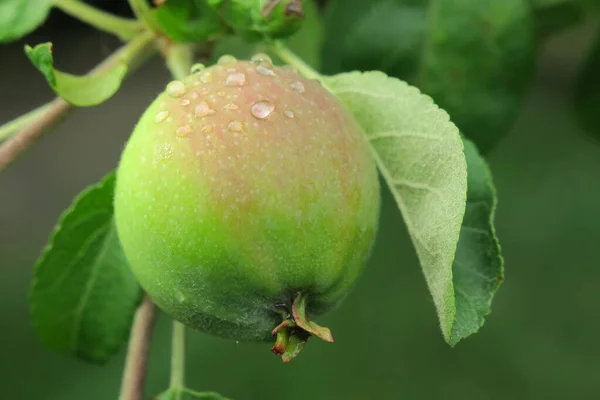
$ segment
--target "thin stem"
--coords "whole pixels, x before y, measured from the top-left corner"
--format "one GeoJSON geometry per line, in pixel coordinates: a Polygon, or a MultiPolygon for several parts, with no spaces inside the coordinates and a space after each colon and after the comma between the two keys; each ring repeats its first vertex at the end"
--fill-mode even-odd
{"type": "MultiPolygon", "coordinates": [[[[42,136],[46,133],[62,119],[72,106],[64,101],[62,98],[57,98],[49,103],[42,114],[41,111],[37,118],[30,120],[28,125],[24,127],[21,131],[5,141],[0,146],[0,173],[16,160],[19,156],[29,148],[42,136]]],[[[111,68],[120,63],[125,62],[129,65],[129,73],[136,69],[156,51],[151,33],[147,32],[139,36],[120,48],[92,70],[90,74],[98,73],[111,68]]]]}
{"type": "Polygon", "coordinates": [[[74,17],[91,25],[97,29],[117,36],[123,40],[127,40],[131,39],[138,34],[144,29],[144,25],[136,20],[119,17],[95,8],[78,0],[54,0],[54,6],[60,9],[64,12],[74,17]]]}
{"type": "Polygon", "coordinates": [[[299,72],[307,78],[312,79],[316,79],[321,80],[322,76],[315,70],[289,49],[284,43],[280,41],[273,42],[272,48],[273,52],[279,56],[282,60],[296,68],[299,72]]]}
{"type": "Polygon", "coordinates": [[[29,124],[37,119],[50,110],[53,102],[50,102],[37,108],[1,126],[0,127],[0,142],[8,138],[18,131],[22,129],[29,124]]]}
{"type": "Polygon", "coordinates": [[[145,296],[135,315],[129,342],[119,400],[143,400],[144,386],[146,375],[149,352],[152,333],[156,317],[156,307],[149,298],[145,296]]]}
{"type": "Polygon", "coordinates": [[[147,0],[128,0],[131,8],[137,18],[143,22],[149,29],[156,33],[163,33],[162,27],[158,24],[156,20],[152,14],[152,9],[149,5],[147,0]]]}
{"type": "Polygon", "coordinates": [[[185,325],[175,320],[173,323],[172,351],[171,360],[171,369],[170,388],[179,388],[181,389],[185,387],[185,358],[186,336],[186,329],[185,325]]]}
{"type": "Polygon", "coordinates": [[[166,64],[173,78],[180,80],[186,77],[189,73],[193,60],[194,54],[194,50],[192,46],[188,44],[175,44],[168,47],[166,55],[166,64]]]}

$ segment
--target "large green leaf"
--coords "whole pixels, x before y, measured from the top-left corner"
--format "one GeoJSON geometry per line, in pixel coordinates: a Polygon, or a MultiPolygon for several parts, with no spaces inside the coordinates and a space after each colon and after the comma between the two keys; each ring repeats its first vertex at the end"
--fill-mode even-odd
{"type": "Polygon", "coordinates": [[[19,39],[34,30],[45,21],[50,11],[53,1],[51,0],[0,0],[0,42],[7,42],[19,39]]]}
{"type": "Polygon", "coordinates": [[[600,140],[600,32],[599,32],[578,79],[575,94],[575,106],[576,114],[581,125],[596,139],[600,140]]]}
{"type": "Polygon", "coordinates": [[[334,76],[323,80],[329,89],[347,106],[363,129],[372,149],[380,171],[392,192],[401,211],[418,256],[438,313],[443,334],[448,343],[455,343],[453,337],[454,327],[462,314],[457,314],[453,276],[453,264],[465,209],[467,189],[467,167],[458,130],[450,121],[447,113],[437,107],[428,96],[422,95],[418,90],[395,78],[391,78],[380,72],[354,72],[334,76]]]}
{"type": "Polygon", "coordinates": [[[489,150],[510,127],[524,98],[534,65],[535,43],[535,32],[529,0],[376,0],[372,1],[354,0],[334,0],[326,13],[326,39],[323,51],[324,73],[358,70],[382,70],[388,74],[405,80],[418,87],[449,113],[458,127],[484,151],[489,150]]]}
{"type": "Polygon", "coordinates": [[[49,349],[71,354],[93,362],[103,362],[120,347],[127,337],[132,319],[141,296],[141,290],[130,270],[120,245],[113,222],[113,196],[115,176],[111,174],[101,182],[87,189],[76,198],[73,205],[62,216],[50,239],[49,243],[37,263],[30,293],[31,318],[40,341],[49,349]]]}
{"type": "Polygon", "coordinates": [[[495,233],[494,222],[494,216],[497,202],[495,190],[489,168],[473,143],[463,138],[468,174],[467,204],[453,266],[453,275],[456,310],[456,316],[450,339],[450,344],[455,344],[461,339],[477,332],[484,322],[484,317],[490,313],[492,299],[503,279],[503,260],[499,243],[495,233]]]}
{"type": "Polygon", "coordinates": [[[37,44],[34,48],[25,45],[25,52],[31,61],[45,77],[48,83],[55,93],[61,97],[66,101],[76,106],[92,106],[97,105],[105,101],[114,95],[118,90],[127,72],[127,66],[124,62],[117,64],[112,68],[100,73],[82,76],[77,76],[62,72],[53,67],[52,43],[37,44]]]}

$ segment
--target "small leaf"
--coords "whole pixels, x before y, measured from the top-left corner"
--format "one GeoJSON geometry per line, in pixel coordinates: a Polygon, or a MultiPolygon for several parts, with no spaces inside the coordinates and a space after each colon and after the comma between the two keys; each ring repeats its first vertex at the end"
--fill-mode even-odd
{"type": "Polygon", "coordinates": [[[494,216],[497,202],[495,190],[489,168],[473,143],[463,138],[468,175],[467,203],[456,254],[453,266],[453,275],[456,306],[455,321],[450,339],[450,344],[454,345],[464,338],[478,331],[484,322],[484,317],[491,312],[491,303],[494,295],[503,280],[503,260],[499,243],[495,233],[494,224],[494,216]]]}
{"type": "Polygon", "coordinates": [[[170,0],[165,2],[153,11],[153,15],[156,21],[161,27],[165,35],[171,39],[178,42],[202,42],[216,37],[225,31],[225,27],[218,14],[215,9],[207,4],[205,0],[170,0]]]}
{"type": "Polygon", "coordinates": [[[0,0],[0,42],[7,42],[16,40],[33,31],[45,21],[51,9],[53,0],[0,0]]]}
{"type": "Polygon", "coordinates": [[[418,87],[451,115],[454,122],[467,137],[474,141],[483,152],[488,151],[508,129],[514,120],[527,92],[534,65],[536,39],[531,7],[528,0],[483,1],[479,0],[376,0],[334,0],[326,13],[326,39],[323,50],[323,72],[330,73],[357,70],[369,70],[380,69],[388,74],[405,80],[418,87]]]}
{"type": "Polygon", "coordinates": [[[465,208],[467,185],[467,169],[461,140],[457,129],[450,121],[447,113],[437,107],[430,98],[422,94],[416,89],[397,79],[388,77],[382,72],[353,72],[326,78],[324,82],[330,89],[349,109],[362,127],[371,146],[380,171],[388,185],[401,211],[418,256],[438,313],[443,334],[447,342],[451,342],[456,312],[452,268],[465,208]]]}
{"type": "Polygon", "coordinates": [[[92,75],[77,76],[62,72],[53,68],[52,43],[37,44],[34,48],[25,45],[25,51],[27,55],[32,62],[45,77],[54,92],[68,102],[76,106],[95,106],[105,101],[114,95],[118,90],[127,72],[127,65],[123,63],[118,64],[114,67],[104,72],[92,75]]]}
{"type": "Polygon", "coordinates": [[[595,40],[595,42],[581,72],[577,82],[574,101],[575,109],[576,114],[581,125],[596,139],[600,141],[600,31],[595,40]]]}
{"type": "Polygon", "coordinates": [[[76,198],[73,205],[61,217],[51,236],[49,244],[37,262],[30,292],[30,304],[31,316],[37,334],[43,345],[52,350],[71,354],[93,362],[103,362],[120,347],[127,338],[134,313],[141,297],[141,290],[130,270],[116,234],[113,222],[113,196],[115,176],[112,172],[102,182],[87,189],[76,198]]]}

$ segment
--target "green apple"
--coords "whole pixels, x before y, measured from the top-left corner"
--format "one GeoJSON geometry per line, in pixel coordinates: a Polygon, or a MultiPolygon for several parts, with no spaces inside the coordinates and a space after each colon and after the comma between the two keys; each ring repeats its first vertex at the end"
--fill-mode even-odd
{"type": "Polygon", "coordinates": [[[115,198],[115,217],[119,238],[134,273],[145,291],[159,307],[174,318],[197,330],[239,341],[258,341],[278,339],[273,351],[289,362],[311,334],[332,342],[331,332],[308,319],[331,310],[346,296],[359,276],[369,256],[377,232],[380,203],[380,189],[375,163],[360,128],[342,104],[316,80],[307,80],[290,67],[274,67],[266,55],[257,55],[250,61],[239,61],[229,56],[222,57],[216,65],[209,68],[197,65],[184,81],[170,82],[143,114],[124,149],[117,174],[115,198]]]}

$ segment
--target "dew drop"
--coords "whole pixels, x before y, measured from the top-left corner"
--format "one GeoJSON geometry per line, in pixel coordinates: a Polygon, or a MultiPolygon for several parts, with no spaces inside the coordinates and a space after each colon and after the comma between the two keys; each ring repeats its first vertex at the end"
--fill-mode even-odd
{"type": "Polygon", "coordinates": [[[200,77],[200,81],[204,83],[208,83],[212,82],[213,77],[211,72],[209,71],[205,71],[201,73],[200,77]]]}
{"type": "Polygon", "coordinates": [[[187,124],[179,127],[176,131],[177,136],[182,137],[183,137],[187,136],[193,132],[193,130],[191,126],[187,124]]]}
{"type": "Polygon", "coordinates": [[[289,73],[297,73],[297,72],[296,68],[290,65],[286,65],[282,67],[283,71],[289,73]]]}
{"type": "Polygon", "coordinates": [[[181,292],[180,291],[176,291],[175,294],[177,300],[181,303],[183,303],[186,299],[185,295],[181,292]]]}
{"type": "Polygon", "coordinates": [[[194,110],[195,114],[196,117],[201,118],[208,116],[215,115],[216,111],[210,107],[210,106],[206,101],[202,101],[196,106],[194,110]]]}
{"type": "Polygon", "coordinates": [[[237,104],[233,103],[229,103],[224,106],[223,105],[223,109],[228,110],[238,110],[239,108],[239,106],[237,104]]]}
{"type": "Polygon", "coordinates": [[[244,73],[238,72],[233,72],[235,73],[230,73],[227,77],[225,81],[225,85],[228,86],[242,86],[244,85],[246,81],[246,77],[244,73]]]}
{"type": "Polygon", "coordinates": [[[238,61],[237,60],[234,56],[230,55],[223,55],[218,59],[217,64],[222,65],[229,65],[234,63],[238,61]]]}
{"type": "Polygon", "coordinates": [[[201,127],[200,130],[203,133],[210,133],[214,131],[214,125],[210,124],[208,124],[201,127]]]}
{"type": "Polygon", "coordinates": [[[293,111],[289,110],[285,110],[284,113],[285,116],[289,118],[294,118],[295,115],[293,111]]]}
{"type": "Polygon", "coordinates": [[[275,72],[271,69],[263,65],[258,65],[256,68],[257,73],[261,74],[259,75],[270,76],[276,76],[275,72]]]}
{"type": "Polygon", "coordinates": [[[243,126],[241,122],[239,121],[231,121],[228,125],[228,127],[229,131],[234,132],[242,132],[243,128],[243,126]]]}
{"type": "Polygon", "coordinates": [[[174,80],[176,81],[172,81],[167,85],[166,90],[169,96],[174,97],[180,97],[184,95],[185,93],[185,85],[180,81],[174,80]]]}
{"type": "Polygon", "coordinates": [[[206,68],[205,65],[200,63],[195,63],[197,64],[193,64],[190,69],[190,74],[196,74],[201,72],[206,68]]]}
{"type": "Polygon", "coordinates": [[[204,87],[200,89],[200,94],[202,95],[206,95],[210,93],[210,89],[206,87],[204,87]]]}
{"type": "Polygon", "coordinates": [[[251,57],[251,61],[252,63],[272,67],[273,65],[271,58],[267,55],[263,53],[258,53],[251,57]]]}
{"type": "Polygon", "coordinates": [[[305,91],[305,87],[303,83],[299,81],[296,81],[292,83],[291,82],[290,87],[291,89],[300,94],[304,92],[305,91]]]}
{"type": "Polygon", "coordinates": [[[169,112],[167,111],[161,111],[157,113],[155,117],[155,122],[158,123],[163,122],[169,116],[169,112]]]}
{"type": "Polygon", "coordinates": [[[220,91],[216,93],[218,95],[216,96],[223,97],[226,95],[226,92],[222,91],[220,91]]]}
{"type": "Polygon", "coordinates": [[[251,107],[251,113],[255,118],[260,119],[264,119],[268,117],[275,109],[275,105],[271,102],[267,100],[263,100],[254,103],[251,107]]]}
{"type": "Polygon", "coordinates": [[[180,105],[185,107],[185,106],[189,105],[191,101],[188,99],[183,99],[180,101],[180,105]]]}

